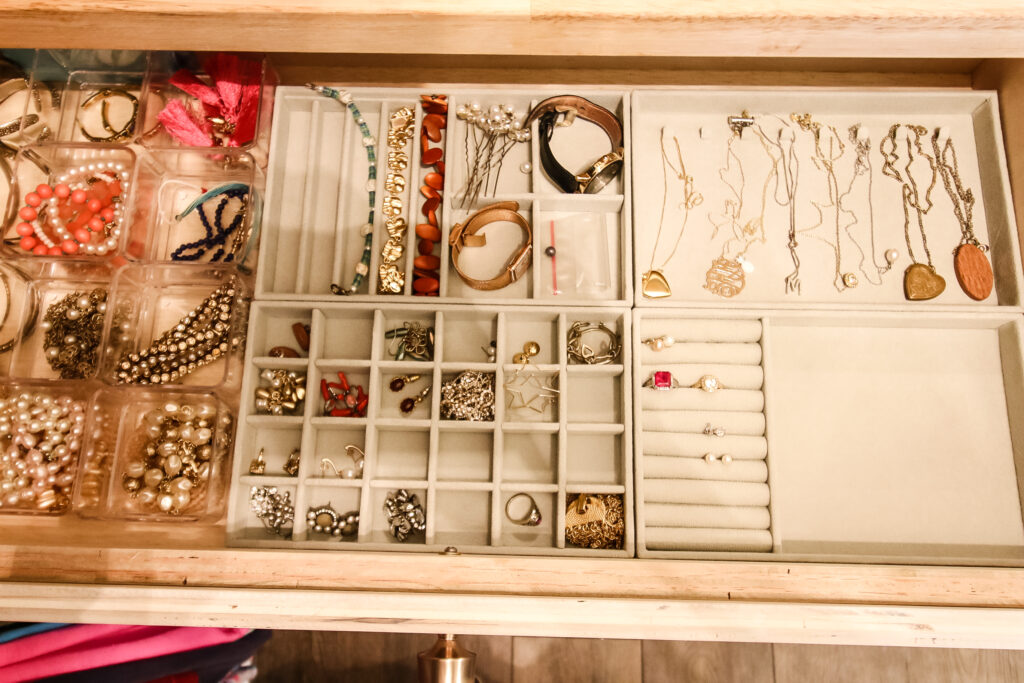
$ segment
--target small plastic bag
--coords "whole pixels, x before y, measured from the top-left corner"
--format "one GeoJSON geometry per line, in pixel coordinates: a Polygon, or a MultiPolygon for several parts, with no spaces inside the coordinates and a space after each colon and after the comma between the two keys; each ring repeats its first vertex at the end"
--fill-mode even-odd
{"type": "Polygon", "coordinates": [[[575,213],[549,222],[550,246],[554,248],[554,253],[549,255],[552,276],[551,291],[552,295],[576,298],[605,298],[611,285],[606,215],[594,213],[575,213]]]}

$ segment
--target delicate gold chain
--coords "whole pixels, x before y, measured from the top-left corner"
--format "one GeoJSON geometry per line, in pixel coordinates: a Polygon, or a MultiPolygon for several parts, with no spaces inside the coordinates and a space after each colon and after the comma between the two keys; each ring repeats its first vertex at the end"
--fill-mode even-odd
{"type": "Polygon", "coordinates": [[[857,267],[873,285],[882,285],[881,275],[891,270],[891,265],[880,266],[877,259],[873,201],[873,170],[870,157],[871,140],[867,139],[862,141],[860,137],[860,123],[848,127],[848,139],[855,149],[857,154],[854,164],[853,172],[847,189],[838,199],[840,210],[853,216],[853,220],[845,226],[845,231],[862,256],[857,267]],[[860,223],[859,219],[852,209],[843,208],[845,199],[852,194],[857,179],[862,175],[866,177],[870,250],[872,263],[875,269],[874,276],[870,276],[864,267],[866,256],[864,250],[850,232],[850,228],[860,223]],[[871,277],[878,277],[877,282],[871,277]]]}
{"type": "Polygon", "coordinates": [[[745,175],[742,162],[733,147],[734,142],[741,137],[735,132],[727,143],[726,165],[719,170],[719,177],[732,193],[733,199],[725,199],[725,210],[722,215],[726,220],[718,224],[712,219],[714,227],[711,238],[715,239],[719,228],[726,224],[730,225],[733,234],[723,245],[720,258],[727,258],[731,243],[735,241],[742,242],[742,248],[736,254],[735,258],[743,257],[751,245],[756,241],[765,242],[764,221],[768,190],[774,171],[767,176],[761,194],[762,199],[760,214],[756,217],[741,225],[740,221],[743,210],[743,195],[745,191],[745,175]],[[735,160],[735,164],[739,174],[740,183],[738,189],[725,177],[732,166],[731,160],[735,160]]]}
{"type": "Polygon", "coordinates": [[[795,138],[790,139],[787,148],[782,145],[782,132],[786,128],[780,128],[777,141],[770,140],[760,124],[755,124],[755,128],[762,145],[773,160],[776,183],[775,201],[778,205],[788,207],[789,214],[788,247],[794,267],[793,271],[784,278],[785,293],[795,292],[800,295],[801,285],[799,276],[800,260],[797,251],[798,244],[796,226],[796,195],[799,173],[799,161],[795,149],[795,138]],[[779,169],[781,169],[781,178],[786,195],[785,201],[781,201],[778,196],[779,180],[779,169]],[[768,146],[777,150],[779,155],[777,160],[768,146]]]}
{"type": "Polygon", "coordinates": [[[668,201],[668,186],[669,168],[683,184],[683,201],[681,205],[684,211],[677,238],[670,253],[659,268],[664,269],[675,255],[685,230],[690,211],[702,203],[703,197],[700,193],[695,191],[692,177],[687,174],[680,147],[678,137],[672,136],[679,165],[678,169],[673,166],[668,154],[665,149],[665,132],[664,127],[661,131],[661,153],[663,164],[663,199],[658,229],[653,248],[649,271],[654,270],[654,264],[663,229],[666,209],[668,201]]]}
{"type": "Polygon", "coordinates": [[[883,174],[901,183],[904,215],[904,232],[909,254],[912,262],[919,263],[913,252],[909,231],[910,221],[909,209],[913,208],[916,213],[918,226],[927,260],[927,266],[933,267],[931,255],[928,247],[923,218],[930,210],[933,204],[930,195],[937,181],[937,168],[934,158],[925,153],[920,143],[920,137],[928,130],[922,126],[914,125],[905,126],[915,135],[914,143],[907,137],[907,162],[905,168],[907,179],[903,177],[895,165],[899,158],[897,151],[896,133],[901,124],[893,125],[880,143],[879,150],[885,160],[882,169],[883,174]],[[922,157],[928,160],[932,173],[930,184],[924,195],[924,205],[922,205],[920,190],[910,170],[914,160],[913,151],[915,145],[922,157]]]}
{"type": "Polygon", "coordinates": [[[932,146],[936,161],[946,190],[952,203],[954,213],[960,225],[962,235],[960,244],[972,244],[984,251],[988,250],[988,245],[982,245],[977,239],[974,233],[973,222],[973,209],[975,202],[975,198],[971,189],[964,187],[959,173],[957,156],[953,142],[952,137],[947,137],[945,144],[941,149],[938,144],[939,130],[937,129],[932,137],[932,146]],[[952,162],[947,161],[947,154],[951,156],[952,162]]]}
{"type": "Polygon", "coordinates": [[[847,288],[856,284],[855,279],[845,276],[842,270],[842,252],[839,215],[840,211],[838,179],[835,170],[835,163],[845,153],[845,147],[836,128],[831,125],[826,125],[813,121],[810,114],[792,114],[790,118],[803,129],[813,135],[815,147],[814,163],[825,172],[828,186],[828,204],[812,202],[819,213],[819,222],[810,228],[808,232],[823,224],[825,219],[825,208],[834,208],[834,224],[835,244],[817,235],[810,235],[832,246],[835,258],[834,288],[841,292],[847,288]],[[828,133],[828,153],[823,149],[822,138],[823,131],[828,133]],[[838,144],[838,153],[834,152],[838,144]]]}

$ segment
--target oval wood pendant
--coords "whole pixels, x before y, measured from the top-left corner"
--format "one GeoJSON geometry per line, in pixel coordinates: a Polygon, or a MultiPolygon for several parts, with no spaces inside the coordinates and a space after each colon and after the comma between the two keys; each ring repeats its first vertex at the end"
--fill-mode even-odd
{"type": "Polygon", "coordinates": [[[981,301],[987,298],[991,293],[994,282],[993,272],[990,264],[982,249],[972,244],[962,244],[956,249],[954,259],[954,268],[957,279],[964,293],[974,300],[981,301]]]}
{"type": "Polygon", "coordinates": [[[945,280],[931,266],[921,263],[914,263],[906,269],[904,277],[904,290],[906,299],[913,301],[920,301],[933,299],[942,293],[945,288],[945,280]]]}

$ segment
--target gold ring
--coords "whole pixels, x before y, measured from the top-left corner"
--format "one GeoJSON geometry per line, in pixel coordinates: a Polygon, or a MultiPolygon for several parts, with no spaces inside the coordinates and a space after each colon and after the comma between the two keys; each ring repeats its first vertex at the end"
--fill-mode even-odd
{"type": "Polygon", "coordinates": [[[704,375],[696,382],[689,387],[692,388],[696,388],[708,393],[713,393],[718,390],[727,388],[720,382],[718,378],[712,375],[704,375]]]}

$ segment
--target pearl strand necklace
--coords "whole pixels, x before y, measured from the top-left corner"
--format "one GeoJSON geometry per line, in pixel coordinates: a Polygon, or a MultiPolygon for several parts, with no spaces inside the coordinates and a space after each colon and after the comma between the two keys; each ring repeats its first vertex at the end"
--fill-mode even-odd
{"type": "Polygon", "coordinates": [[[24,392],[0,400],[0,509],[32,509],[52,513],[63,511],[69,506],[74,477],[74,470],[80,451],[85,419],[84,403],[67,396],[55,397],[43,392],[35,393],[24,392]]]}

